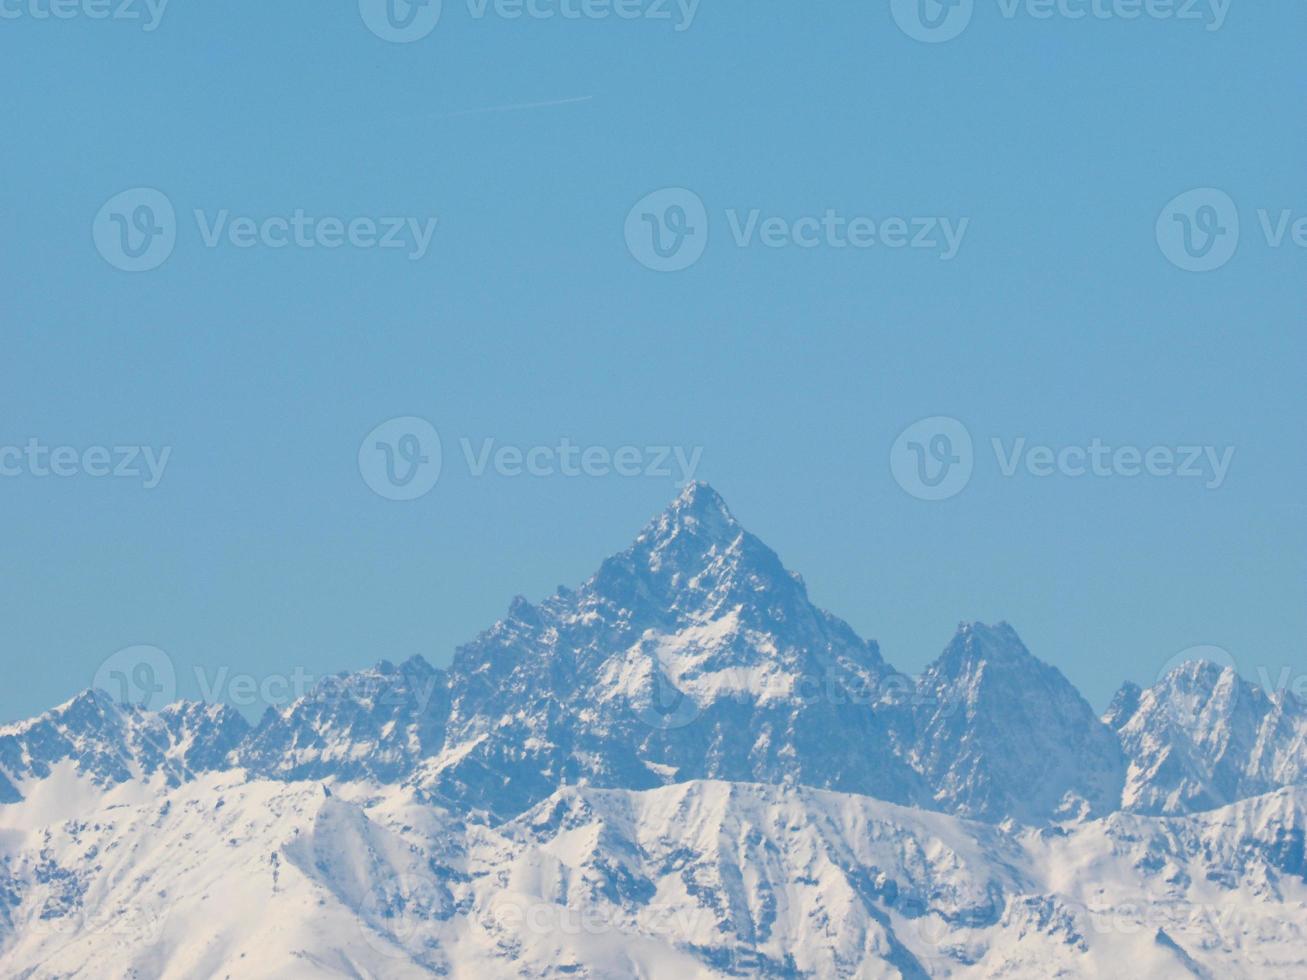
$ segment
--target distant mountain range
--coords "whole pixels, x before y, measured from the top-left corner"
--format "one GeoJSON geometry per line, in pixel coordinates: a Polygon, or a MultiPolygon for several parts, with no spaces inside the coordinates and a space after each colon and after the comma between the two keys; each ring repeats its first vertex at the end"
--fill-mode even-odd
{"type": "Polygon", "coordinates": [[[35,719],[0,728],[0,967],[14,976],[406,976],[453,975],[1102,976],[1307,976],[1307,871],[1303,857],[1307,708],[1286,691],[1270,695],[1226,667],[1186,662],[1146,690],[1127,683],[1101,719],[1059,670],[1033,657],[1009,625],[965,624],[920,678],[900,674],[844,622],[812,605],[801,578],[737,522],[712,488],[694,483],[587,582],[534,604],[515,598],[506,618],[457,651],[448,671],[417,658],[336,677],[253,726],[230,707],[181,702],[152,713],[91,690],[35,719]]]}

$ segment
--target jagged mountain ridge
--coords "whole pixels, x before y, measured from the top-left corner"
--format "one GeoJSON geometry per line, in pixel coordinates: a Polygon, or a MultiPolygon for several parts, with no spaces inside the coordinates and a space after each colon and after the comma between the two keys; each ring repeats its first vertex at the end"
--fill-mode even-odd
{"type": "Polygon", "coordinates": [[[1242,679],[1233,669],[1200,660],[1182,664],[1146,691],[1127,684],[1118,693],[1103,720],[1116,731],[1129,760],[1122,803],[1125,808],[1142,813],[1175,814],[1210,809],[1307,781],[1307,708],[1287,689],[1268,695],[1262,687],[1242,679]]]}
{"type": "Polygon", "coordinates": [[[417,656],[397,665],[384,661],[369,670],[330,677],[282,712],[269,708],[259,723],[233,752],[233,760],[253,771],[284,779],[371,778],[386,782],[402,779],[411,773],[418,759],[438,753],[443,746],[449,709],[449,676],[417,656]]]}
{"type": "Polygon", "coordinates": [[[738,523],[710,488],[694,485],[584,584],[535,604],[517,598],[505,619],[459,650],[448,671],[417,658],[338,676],[252,726],[230,707],[181,702],[151,713],[91,690],[33,720],[0,728],[0,968],[13,977],[177,977],[688,976],[1292,978],[1307,973],[1307,812],[1302,705],[1208,664],[1184,664],[1146,690],[1127,684],[1100,720],[1061,672],[1032,656],[1009,625],[966,624],[919,679],[902,676],[844,622],[812,606],[801,579],[738,523]]]}
{"type": "Polygon", "coordinates": [[[447,672],[417,658],[333,678],[251,727],[232,709],[181,702],[153,715],[90,691],[37,719],[0,729],[0,802],[14,802],[64,758],[104,786],[163,772],[174,782],[233,767],[273,779],[364,779],[405,784],[436,803],[500,820],[513,818],[568,784],[643,790],[701,778],[831,789],[996,822],[1011,818],[1026,823],[1100,816],[1118,809],[1169,814],[1207,809],[1301,782],[1307,762],[1307,711],[1288,693],[1270,697],[1231,674],[1184,665],[1146,692],[1127,684],[1101,721],[1062,673],[1031,655],[1011,627],[964,624],[939,659],[914,681],[887,665],[877,646],[810,602],[801,578],[738,522],[711,487],[693,483],[624,550],[603,562],[591,580],[534,604],[516,598],[506,618],[457,651],[447,672]]]}
{"type": "Polygon", "coordinates": [[[696,777],[823,785],[901,802],[919,802],[929,796],[919,778],[895,751],[887,716],[873,710],[894,674],[873,643],[862,640],[847,624],[812,605],[801,579],[787,570],[773,551],[739,525],[719,496],[704,484],[693,484],[623,552],[604,561],[596,574],[576,590],[563,590],[536,606],[517,599],[508,618],[457,652],[452,669],[448,755],[430,763],[421,780],[446,797],[468,798],[493,809],[507,782],[520,789],[515,808],[526,808],[563,782],[643,789],[696,777]]]}
{"type": "Polygon", "coordinates": [[[91,781],[104,786],[163,773],[169,783],[175,785],[201,772],[228,766],[232,753],[250,731],[242,714],[225,705],[181,701],[154,712],[119,703],[103,691],[90,689],[35,719],[0,728],[0,803],[14,803],[23,799],[17,784],[47,778],[59,763],[69,761],[91,781]]]}

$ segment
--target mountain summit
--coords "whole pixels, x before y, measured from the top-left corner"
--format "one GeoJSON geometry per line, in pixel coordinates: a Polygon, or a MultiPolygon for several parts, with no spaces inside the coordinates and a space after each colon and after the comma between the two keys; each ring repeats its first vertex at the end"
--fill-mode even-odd
{"type": "Polygon", "coordinates": [[[658,516],[648,523],[628,549],[604,561],[596,575],[581,588],[581,592],[630,610],[635,619],[653,621],[671,616],[684,622],[710,620],[734,608],[748,621],[762,628],[775,626],[786,617],[801,617],[813,611],[800,577],[786,570],[777,554],[738,523],[721,497],[706,483],[692,483],[658,516]]]}
{"type": "Polygon", "coordinates": [[[1122,805],[1143,813],[1176,814],[1209,809],[1307,781],[1307,709],[1287,690],[1269,696],[1262,687],[1243,680],[1232,668],[1203,661],[1189,661],[1176,667],[1147,691],[1127,684],[1118,694],[1105,719],[1114,728],[1130,760],[1122,805]]]}
{"type": "Polygon", "coordinates": [[[1011,626],[966,623],[919,679],[903,676],[845,622],[813,604],[802,581],[772,549],[742,526],[710,485],[693,482],[586,581],[534,603],[518,596],[503,619],[457,651],[447,671],[418,658],[328,678],[307,696],[267,714],[253,729],[231,708],[180,702],[155,713],[114,703],[104,692],[88,692],[32,721],[0,728],[0,803],[19,803],[33,787],[64,769],[101,787],[159,778],[176,785],[208,772],[235,770],[278,781],[369,782],[405,786],[421,799],[494,820],[512,819],[569,785],[641,791],[706,779],[835,790],[996,823],[1083,820],[1122,810],[1182,815],[1307,781],[1307,710],[1287,692],[1271,696],[1214,664],[1186,664],[1147,690],[1127,684],[1100,720],[1063,674],[1030,653],[1011,626]]]}
{"type": "Polygon", "coordinates": [[[723,540],[733,539],[743,530],[730,511],[724,499],[705,481],[694,481],[687,484],[663,513],[649,524],[649,528],[659,528],[664,534],[671,528],[688,529],[695,533],[723,540]]]}
{"type": "Polygon", "coordinates": [[[1057,669],[1033,657],[1010,625],[963,624],[941,657],[927,671],[922,680],[923,699],[912,756],[936,791],[936,800],[947,809],[989,821],[1011,817],[1026,821],[1055,817],[1098,816],[1115,810],[1119,804],[1126,760],[1116,739],[1070,682],[1057,669]]]}
{"type": "Polygon", "coordinates": [[[516,602],[508,617],[456,653],[451,675],[452,707],[445,756],[433,762],[421,783],[444,797],[467,798],[488,809],[502,803],[508,786],[514,809],[532,804],[564,782],[645,788],[698,777],[823,785],[908,803],[929,798],[919,778],[895,752],[888,720],[875,710],[892,673],[874,644],[861,639],[846,623],[811,605],[801,579],[787,570],[775,552],[739,525],[719,495],[704,483],[691,484],[620,553],[603,561],[595,575],[575,590],[562,590],[537,606],[516,602]]]}
{"type": "Polygon", "coordinates": [[[94,690],[0,733],[0,957],[9,976],[529,976],[1014,977],[1083,976],[1303,977],[1307,962],[1307,770],[1305,709],[1288,692],[1269,695],[1216,664],[1186,663],[1148,689],[1126,685],[1101,721],[1060,671],[1033,656],[1009,624],[965,623],[919,679],[899,674],[845,622],[813,605],[801,580],[703,484],[692,484],[584,583],[535,603],[516,597],[502,620],[458,650],[448,671],[416,658],[332,677],[251,728],[231,707],[180,702],[149,713],[94,690]]]}

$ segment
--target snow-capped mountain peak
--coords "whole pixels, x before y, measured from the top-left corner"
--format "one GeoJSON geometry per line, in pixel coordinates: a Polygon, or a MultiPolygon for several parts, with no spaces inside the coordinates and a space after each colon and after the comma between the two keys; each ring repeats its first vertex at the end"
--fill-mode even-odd
{"type": "Polygon", "coordinates": [[[45,779],[61,764],[70,764],[80,776],[102,787],[162,774],[171,782],[185,781],[198,772],[224,766],[228,755],[248,733],[249,727],[239,712],[229,706],[180,701],[153,712],[117,702],[105,691],[89,689],[34,719],[0,728],[0,802],[21,800],[24,784],[45,779]]]}
{"type": "Polygon", "coordinates": [[[788,571],[772,549],[740,525],[719,495],[706,483],[692,483],[660,514],[647,524],[627,549],[605,560],[595,575],[579,589],[581,601],[612,617],[628,612],[634,624],[661,625],[670,617],[685,623],[718,618],[738,609],[742,620],[765,629],[788,619],[811,616],[812,612],[801,577],[788,571]]]}
{"type": "Polygon", "coordinates": [[[952,640],[936,663],[939,669],[962,673],[988,664],[1021,667],[1039,663],[1024,645],[1013,627],[1004,620],[992,625],[976,621],[965,621],[960,623],[952,640]]]}
{"type": "Polygon", "coordinates": [[[811,603],[800,578],[788,571],[774,551],[740,525],[711,486],[693,483],[622,552],[603,561],[597,574],[575,590],[561,590],[537,606],[515,602],[509,617],[457,652],[451,676],[452,710],[445,761],[436,760],[428,783],[447,796],[479,795],[488,771],[524,792],[515,805],[530,805],[564,779],[586,779],[597,785],[651,786],[694,777],[805,781],[885,793],[892,799],[920,799],[919,780],[894,753],[887,723],[872,708],[889,673],[875,645],[811,603]],[[816,744],[839,730],[866,736],[864,744],[838,739],[835,750],[822,752],[816,744]]]}
{"type": "Polygon", "coordinates": [[[996,821],[1010,815],[1026,821],[1108,813],[1118,807],[1125,762],[1115,737],[1061,672],[1030,654],[1014,630],[1004,622],[994,626],[964,622],[940,658],[924,673],[913,758],[935,788],[936,802],[967,815],[996,821]]]}
{"type": "Polygon", "coordinates": [[[816,786],[949,811],[994,822],[1064,820],[1126,809],[1173,814],[1202,809],[1295,783],[1304,776],[1307,736],[1304,707],[1287,692],[1271,698],[1226,667],[1185,662],[1148,690],[1127,684],[1100,721],[1062,673],[1033,655],[1008,623],[963,622],[939,658],[916,680],[902,676],[845,622],[813,605],[801,581],[771,548],[743,527],[711,486],[692,483],[586,582],[535,603],[516,596],[505,618],[458,651],[448,672],[417,657],[328,678],[290,706],[269,710],[253,730],[233,710],[179,702],[154,715],[90,691],[29,722],[0,729],[0,799],[21,799],[25,782],[43,778],[64,760],[103,785],[163,772],[172,781],[234,766],[275,779],[371,779],[406,783],[435,800],[510,817],[570,784],[641,789],[702,778],[816,786]]]}
{"type": "Polygon", "coordinates": [[[1222,666],[1187,662],[1148,688],[1124,685],[1101,721],[1062,673],[1032,654],[1009,624],[965,623],[918,680],[896,673],[848,624],[819,608],[773,550],[741,526],[710,486],[693,484],[585,583],[536,603],[515,597],[504,619],[458,650],[448,671],[418,657],[333,676],[251,728],[233,708],[182,701],[151,713],[90,690],[30,721],[0,728],[0,964],[13,976],[289,976],[576,975],[723,976],[1302,976],[1307,963],[1307,805],[1307,725],[1303,706],[1287,691],[1269,695],[1222,666]]]}
{"type": "Polygon", "coordinates": [[[707,482],[695,481],[687,484],[671,504],[642,531],[638,539],[654,538],[666,541],[680,534],[686,534],[727,544],[744,531],[732,514],[724,499],[707,482]]]}
{"type": "Polygon", "coordinates": [[[1307,775],[1307,711],[1288,691],[1269,696],[1260,686],[1244,680],[1229,666],[1198,659],[1180,664],[1149,689],[1138,692],[1131,711],[1109,711],[1107,716],[1131,761],[1123,801],[1127,808],[1149,813],[1180,813],[1210,808],[1299,782],[1307,775]]]}

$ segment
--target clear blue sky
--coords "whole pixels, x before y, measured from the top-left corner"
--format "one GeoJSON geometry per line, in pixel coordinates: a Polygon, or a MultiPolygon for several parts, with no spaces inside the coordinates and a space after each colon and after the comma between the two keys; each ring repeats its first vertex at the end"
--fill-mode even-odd
{"type": "Polygon", "coordinates": [[[516,592],[534,599],[585,577],[677,492],[674,478],[470,476],[457,443],[702,446],[699,471],[829,607],[911,671],[937,655],[960,619],[1006,620],[1100,706],[1123,678],[1149,682],[1171,654],[1197,643],[1226,647],[1249,675],[1261,664],[1307,672],[1303,426],[1307,249],[1266,244],[1255,211],[1307,213],[1303,4],[1235,2],[1220,31],[1190,21],[1004,18],[998,0],[977,0],[971,24],[955,41],[926,45],[904,35],[886,3],[788,4],[703,0],[687,31],[668,21],[477,18],[451,0],[428,38],[392,45],[370,33],[354,4],[172,1],[154,32],[114,20],[34,20],[30,0],[9,0],[24,16],[0,21],[0,234],[4,383],[0,388],[0,445],[172,446],[160,485],[89,476],[0,478],[3,650],[0,719],[31,715],[89,685],[102,659],[130,644],[156,644],[176,660],[180,694],[197,695],[192,666],[255,674],[334,670],[421,653],[436,663],[501,615],[516,592]],[[1177,478],[1003,477],[988,445],[991,437],[1031,443],[1236,446],[1220,490],[1177,478]],[[210,214],[438,217],[429,252],[418,262],[395,250],[205,247],[191,211],[210,214]],[[951,262],[923,250],[735,247],[726,210],[781,216],[948,216],[970,219],[964,243],[951,262]],[[905,426],[928,415],[961,419],[976,441],[975,473],[965,491],[941,503],[912,498],[891,475],[889,449],[905,426]],[[692,189],[706,205],[711,233],[702,259],[679,273],[654,273],[633,259],[622,234],[628,211],[645,193],[668,186],[692,189]],[[1217,272],[1182,272],[1159,249],[1153,226],[1170,199],[1197,186],[1225,190],[1241,209],[1239,253],[1217,272]],[[428,418],[444,441],[444,470],[431,493],[404,503],[377,496],[359,475],[359,441],[395,416],[428,418]],[[164,191],[179,216],[175,251],[158,269],[129,275],[97,253],[91,224],[110,197],[140,185],[164,191]]]}

